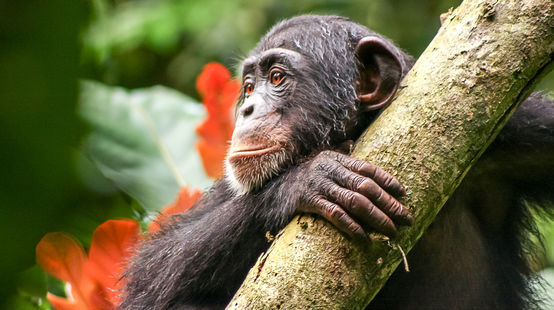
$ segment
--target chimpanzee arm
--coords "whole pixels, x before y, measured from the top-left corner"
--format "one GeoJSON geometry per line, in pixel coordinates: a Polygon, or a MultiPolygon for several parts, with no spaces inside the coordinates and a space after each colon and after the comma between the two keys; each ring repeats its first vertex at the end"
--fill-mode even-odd
{"type": "Polygon", "coordinates": [[[140,246],[125,276],[126,284],[122,309],[169,309],[173,308],[196,309],[221,309],[239,286],[248,270],[254,263],[259,254],[267,245],[262,229],[255,222],[255,205],[243,202],[241,197],[235,197],[229,190],[224,180],[219,180],[212,188],[192,209],[180,215],[174,216],[171,224],[162,227],[160,231],[152,236],[140,246]]]}
{"type": "Polygon", "coordinates": [[[229,188],[225,180],[218,181],[206,196],[189,211],[174,217],[171,224],[163,226],[160,232],[155,234],[140,247],[126,275],[127,282],[125,299],[121,306],[124,309],[165,309],[175,307],[222,309],[240,285],[249,269],[261,252],[267,249],[266,232],[276,233],[287,224],[295,213],[306,212],[319,214],[337,226],[341,230],[355,237],[365,238],[366,229],[373,229],[392,235],[396,231],[393,220],[403,225],[412,221],[408,212],[388,192],[401,194],[403,189],[396,179],[371,164],[331,151],[324,151],[305,162],[290,168],[280,175],[268,181],[263,188],[251,192],[246,195],[235,195],[229,188]]]}

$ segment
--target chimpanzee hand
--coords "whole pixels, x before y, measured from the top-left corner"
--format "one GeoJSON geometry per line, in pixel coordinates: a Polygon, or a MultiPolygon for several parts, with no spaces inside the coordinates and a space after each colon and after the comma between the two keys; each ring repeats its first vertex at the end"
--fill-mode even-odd
{"type": "Polygon", "coordinates": [[[340,230],[353,237],[365,239],[367,230],[373,230],[391,237],[395,236],[397,231],[394,223],[408,225],[413,224],[413,219],[408,210],[392,196],[403,196],[406,192],[402,185],[392,176],[376,166],[364,161],[355,159],[346,155],[332,151],[323,151],[307,162],[303,164],[298,180],[302,185],[300,204],[297,211],[317,214],[322,216],[333,224],[340,230]]]}

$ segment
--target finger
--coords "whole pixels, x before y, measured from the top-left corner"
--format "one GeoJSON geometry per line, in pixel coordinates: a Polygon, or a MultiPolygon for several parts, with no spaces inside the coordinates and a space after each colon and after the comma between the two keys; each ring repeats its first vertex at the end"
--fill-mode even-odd
{"type": "Polygon", "coordinates": [[[353,191],[361,194],[368,198],[376,206],[396,222],[405,225],[412,225],[414,220],[407,208],[405,207],[370,178],[362,176],[352,172],[344,167],[337,167],[332,174],[333,177],[338,184],[353,191]]]}
{"type": "Polygon", "coordinates": [[[316,197],[312,203],[315,213],[320,215],[330,222],[341,231],[349,235],[350,237],[358,239],[367,239],[366,234],[362,227],[358,224],[338,205],[329,201],[323,197],[316,197]]]}
{"type": "Polygon", "coordinates": [[[361,194],[344,188],[332,183],[325,187],[327,188],[327,193],[330,199],[344,208],[349,214],[353,215],[355,219],[359,220],[367,226],[390,237],[395,237],[397,233],[397,229],[393,222],[384,212],[380,210],[367,198],[361,194]]]}
{"type": "Polygon", "coordinates": [[[394,177],[380,168],[368,162],[350,157],[342,154],[338,154],[337,159],[341,164],[352,171],[364,176],[368,177],[372,179],[381,187],[394,194],[398,196],[402,196],[406,194],[406,190],[398,180],[394,177]]]}

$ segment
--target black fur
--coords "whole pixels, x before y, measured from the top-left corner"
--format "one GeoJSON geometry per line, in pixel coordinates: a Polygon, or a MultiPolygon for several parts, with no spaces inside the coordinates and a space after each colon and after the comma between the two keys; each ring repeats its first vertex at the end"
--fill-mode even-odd
{"type": "MultiPolygon", "coordinates": [[[[230,299],[261,252],[269,247],[265,232],[275,234],[287,224],[297,210],[299,191],[294,185],[304,174],[307,162],[320,151],[335,148],[346,139],[356,139],[376,114],[361,113],[354,83],[359,77],[354,49],[361,38],[370,35],[377,35],[366,28],[341,17],[308,15],[294,18],[274,26],[253,51],[252,56],[275,46],[296,51],[304,55],[308,62],[293,73],[303,85],[296,85],[292,99],[284,102],[281,112],[289,115],[287,121],[295,124],[291,142],[294,147],[294,155],[283,171],[265,182],[261,188],[242,195],[235,194],[226,179],[218,180],[212,188],[191,210],[175,217],[172,223],[143,243],[126,274],[127,282],[121,309],[222,309],[230,299]]],[[[527,309],[533,300],[526,281],[530,273],[522,253],[530,223],[527,205],[522,203],[524,197],[552,201],[554,188],[554,104],[540,95],[533,95],[516,113],[477,166],[468,176],[432,226],[408,257],[412,271],[408,273],[398,270],[371,304],[369,309],[527,309]]],[[[405,74],[413,63],[413,59],[397,48],[405,74]]]]}

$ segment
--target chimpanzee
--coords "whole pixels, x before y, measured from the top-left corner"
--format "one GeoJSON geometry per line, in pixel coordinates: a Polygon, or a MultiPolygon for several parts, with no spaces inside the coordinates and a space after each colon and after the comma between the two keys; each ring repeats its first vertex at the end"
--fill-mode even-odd
{"type": "MultiPolygon", "coordinates": [[[[377,231],[394,237],[397,225],[409,225],[414,222],[408,210],[395,199],[406,192],[395,178],[372,164],[349,157],[340,151],[361,133],[390,101],[403,77],[413,64],[413,59],[384,37],[343,17],[306,15],[290,19],[274,26],[242,63],[242,92],[238,100],[236,125],[226,163],[226,176],[218,181],[193,208],[175,217],[140,246],[127,273],[122,309],[222,309],[230,300],[261,252],[269,247],[265,232],[276,234],[298,213],[305,212],[320,215],[352,238],[367,239],[367,232],[377,231]]],[[[528,248],[529,209],[521,198],[550,199],[554,197],[554,103],[535,93],[518,110],[498,138],[444,208],[436,222],[408,256],[412,272],[397,271],[370,305],[370,309],[518,309],[529,307],[534,300],[526,278],[530,272],[522,252],[528,248]]]]}

